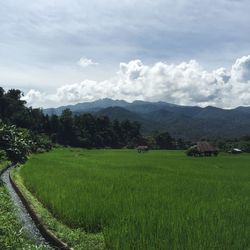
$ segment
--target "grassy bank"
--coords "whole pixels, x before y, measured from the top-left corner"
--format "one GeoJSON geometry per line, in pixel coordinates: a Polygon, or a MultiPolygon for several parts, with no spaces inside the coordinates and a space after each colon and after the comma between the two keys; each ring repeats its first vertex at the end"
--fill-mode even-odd
{"type": "MultiPolygon", "coordinates": [[[[15,209],[11,201],[8,193],[6,189],[0,181],[0,249],[6,250],[11,249],[15,250],[22,249],[42,249],[44,248],[39,248],[32,244],[27,238],[24,233],[22,229],[22,227],[18,221],[16,216],[15,209]]],[[[6,166],[7,162],[4,162],[0,163],[0,170],[2,169],[6,166]]]]}
{"type": "Polygon", "coordinates": [[[4,169],[7,165],[9,163],[6,161],[0,161],[0,171],[4,169]]]}
{"type": "Polygon", "coordinates": [[[187,158],[183,152],[173,151],[152,151],[146,154],[139,154],[131,150],[96,150],[58,149],[46,154],[34,155],[21,170],[20,174],[26,186],[49,210],[59,220],[71,228],[80,228],[89,232],[104,232],[106,246],[111,249],[248,249],[250,245],[250,223],[249,219],[250,209],[249,199],[250,187],[250,170],[249,166],[250,155],[233,156],[229,155],[222,155],[216,158],[187,158]]]}
{"type": "Polygon", "coordinates": [[[56,236],[65,242],[67,242],[69,246],[75,249],[94,250],[100,250],[104,249],[104,243],[103,234],[101,233],[94,234],[88,233],[80,229],[74,229],[70,228],[55,218],[44,206],[24,185],[22,177],[20,176],[20,172],[21,168],[16,168],[12,174],[12,178],[16,181],[15,182],[26,198],[32,206],[35,212],[39,215],[42,220],[47,226],[49,230],[53,232],[56,236]]]}

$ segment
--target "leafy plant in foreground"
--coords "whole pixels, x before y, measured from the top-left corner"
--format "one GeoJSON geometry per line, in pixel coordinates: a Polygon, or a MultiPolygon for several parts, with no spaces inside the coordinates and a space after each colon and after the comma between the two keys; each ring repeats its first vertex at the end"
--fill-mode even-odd
{"type": "Polygon", "coordinates": [[[2,123],[0,123],[0,149],[5,151],[8,158],[10,160],[15,163],[18,162],[24,163],[27,158],[27,156],[31,150],[32,142],[28,130],[24,129],[18,129],[14,126],[7,125],[2,123]]]}

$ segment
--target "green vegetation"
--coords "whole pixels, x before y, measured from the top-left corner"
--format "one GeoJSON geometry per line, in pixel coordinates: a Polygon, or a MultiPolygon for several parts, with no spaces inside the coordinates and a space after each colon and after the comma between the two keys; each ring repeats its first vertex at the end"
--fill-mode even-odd
{"type": "MultiPolygon", "coordinates": [[[[14,208],[7,191],[0,181],[0,249],[6,250],[31,249],[29,250],[36,249],[43,249],[42,247],[38,247],[32,244],[27,238],[22,229],[22,227],[17,220],[14,208]]],[[[6,166],[7,162],[0,162],[0,170],[4,168],[6,166]]]]}
{"type": "Polygon", "coordinates": [[[19,162],[24,163],[27,159],[28,155],[33,152],[42,152],[49,151],[52,147],[52,145],[48,138],[44,135],[38,135],[32,134],[29,130],[17,128],[13,125],[8,125],[1,122],[0,119],[0,160],[4,160],[7,159],[15,163],[19,162]]]}
{"type": "MultiPolygon", "coordinates": [[[[0,122],[9,125],[14,125],[18,128],[24,128],[31,132],[32,136],[42,135],[46,135],[55,143],[59,143],[63,145],[88,148],[106,148],[104,147],[120,148],[127,146],[132,147],[140,142],[142,138],[140,131],[141,126],[138,122],[126,120],[122,122],[116,121],[111,121],[107,116],[97,117],[91,114],[74,114],[68,109],[64,110],[60,116],[54,115],[50,116],[44,115],[42,110],[40,109],[29,108],[25,106],[26,102],[22,100],[22,92],[17,89],[11,89],[6,92],[1,86],[0,89],[0,122]]],[[[43,140],[39,140],[39,142],[46,142],[43,140]]],[[[47,146],[48,139],[46,143],[47,146]]]]}
{"type": "Polygon", "coordinates": [[[19,173],[21,168],[17,168],[12,172],[12,177],[15,181],[19,188],[25,196],[36,212],[41,218],[44,223],[48,226],[49,230],[53,232],[59,238],[65,242],[67,242],[69,246],[74,247],[74,249],[95,250],[100,250],[104,249],[104,239],[102,233],[94,233],[96,234],[87,233],[83,230],[79,229],[72,229],[67,226],[59,221],[39,202],[35,196],[30,193],[24,185],[21,177],[19,173]]]}
{"type": "Polygon", "coordinates": [[[31,142],[30,136],[27,130],[16,129],[16,127],[15,126],[11,126],[4,124],[0,122],[0,149],[5,152],[6,155],[8,159],[14,162],[25,162],[26,159],[29,152],[30,147],[32,140],[31,142]]]}
{"type": "Polygon", "coordinates": [[[214,142],[220,149],[226,152],[230,151],[234,148],[238,148],[242,150],[244,152],[250,153],[250,136],[244,136],[244,137],[232,139],[228,139],[218,140],[214,142]]]}
{"type": "MultiPolygon", "coordinates": [[[[6,167],[8,163],[5,159],[1,159],[0,157],[0,171],[6,167]]],[[[1,150],[0,153],[2,153],[1,150]]]]}
{"type": "Polygon", "coordinates": [[[250,186],[250,171],[249,167],[250,155],[245,154],[238,156],[222,154],[218,157],[204,158],[188,158],[183,151],[153,151],[143,154],[139,154],[131,150],[96,150],[58,149],[45,154],[35,155],[20,169],[20,174],[26,187],[39,199],[58,220],[70,227],[83,229],[89,232],[103,232],[106,246],[110,249],[248,249],[250,245],[250,204],[249,200],[250,186]]]}
{"type": "MultiPolygon", "coordinates": [[[[77,249],[104,249],[104,242],[109,249],[202,249],[244,249],[250,246],[249,239],[249,193],[249,170],[248,165],[250,157],[246,155],[236,156],[223,155],[216,159],[187,159],[183,152],[152,151],[148,154],[138,154],[134,151],[124,150],[119,151],[111,150],[94,151],[71,149],[59,149],[44,155],[33,155],[30,160],[15,177],[22,190],[50,228],[61,238],[77,249]]],[[[85,148],[133,148],[139,145],[146,145],[152,149],[185,149],[194,143],[174,138],[170,135],[181,136],[191,133],[201,127],[208,128],[202,125],[205,120],[196,127],[190,123],[191,128],[176,133],[178,125],[173,125],[172,121],[178,121],[174,117],[170,118],[171,122],[164,125],[164,130],[160,133],[156,131],[145,137],[141,134],[141,124],[135,121],[108,118],[110,111],[105,116],[100,113],[92,114],[72,113],[68,108],[59,115],[45,115],[42,110],[26,106],[20,90],[12,89],[6,91],[0,87],[0,162],[24,163],[31,153],[43,153],[52,149],[52,142],[64,145],[85,148]],[[171,133],[165,131],[166,127],[171,133]]],[[[5,189],[0,182],[0,249],[29,249],[33,248],[25,238],[15,217],[11,202],[5,189]]],[[[250,152],[250,136],[234,139],[214,138],[206,128],[205,136],[213,138],[213,143],[226,152],[237,146],[245,152],[250,152]]],[[[160,111],[158,115],[154,112],[149,114],[155,124],[161,123],[162,116],[167,113],[160,111]]],[[[168,111],[166,117],[170,117],[168,111]]],[[[0,164],[0,170],[4,166],[0,164]]]]}
{"type": "Polygon", "coordinates": [[[15,211],[11,202],[8,194],[5,188],[0,184],[0,249],[5,249],[3,250],[12,249],[43,249],[37,247],[30,242],[29,241],[24,234],[24,233],[21,228],[22,228],[20,224],[18,222],[16,218],[15,211]]]}
{"type": "Polygon", "coordinates": [[[57,108],[45,109],[45,113],[61,115],[63,109],[70,108],[73,112],[80,113],[98,111],[94,114],[98,116],[107,116],[112,120],[116,119],[120,121],[127,119],[131,121],[138,121],[142,126],[142,133],[145,135],[152,135],[153,130],[162,133],[167,131],[176,138],[181,138],[185,140],[215,139],[213,140],[229,138],[227,139],[238,138],[246,135],[250,135],[249,127],[250,121],[250,107],[239,107],[231,110],[218,108],[209,106],[207,107],[175,105],[163,102],[136,101],[132,103],[127,103],[123,101],[107,99],[87,102],[57,108]]]}

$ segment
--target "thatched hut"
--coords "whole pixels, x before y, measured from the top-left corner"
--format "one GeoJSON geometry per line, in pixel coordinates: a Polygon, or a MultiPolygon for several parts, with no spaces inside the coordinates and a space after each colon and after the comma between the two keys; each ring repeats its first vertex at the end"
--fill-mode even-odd
{"type": "Polygon", "coordinates": [[[147,146],[141,145],[143,146],[139,146],[135,149],[137,149],[138,153],[142,153],[147,152],[149,151],[149,147],[147,146]]]}
{"type": "Polygon", "coordinates": [[[187,150],[187,155],[190,156],[213,156],[211,155],[217,156],[219,152],[218,148],[214,146],[207,142],[203,141],[204,142],[199,142],[195,145],[191,147],[187,150]]]}

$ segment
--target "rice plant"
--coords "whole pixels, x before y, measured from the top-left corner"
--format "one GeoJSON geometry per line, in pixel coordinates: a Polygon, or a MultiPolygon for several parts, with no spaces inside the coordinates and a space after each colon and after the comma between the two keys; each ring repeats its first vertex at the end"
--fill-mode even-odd
{"type": "Polygon", "coordinates": [[[224,154],[217,157],[201,158],[189,158],[181,151],[151,151],[142,155],[132,150],[91,150],[69,149],[58,149],[45,154],[33,155],[29,161],[23,166],[20,172],[26,186],[52,213],[59,220],[73,228],[81,228],[89,232],[103,232],[107,249],[146,249],[248,249],[250,245],[250,155],[245,154],[236,156],[224,154]]]}

